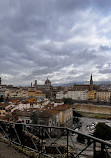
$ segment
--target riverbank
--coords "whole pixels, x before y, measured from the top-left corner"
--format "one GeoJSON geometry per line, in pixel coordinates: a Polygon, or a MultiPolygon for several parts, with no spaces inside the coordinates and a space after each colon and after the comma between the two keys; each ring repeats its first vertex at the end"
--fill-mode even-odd
{"type": "Polygon", "coordinates": [[[111,106],[100,106],[89,104],[78,104],[74,105],[74,107],[75,111],[80,112],[78,113],[82,114],[83,117],[97,118],[100,119],[111,119],[111,106]]]}
{"type": "Polygon", "coordinates": [[[111,115],[109,114],[101,114],[97,113],[85,112],[77,111],[84,117],[92,118],[101,119],[106,119],[111,120],[111,115]]]}

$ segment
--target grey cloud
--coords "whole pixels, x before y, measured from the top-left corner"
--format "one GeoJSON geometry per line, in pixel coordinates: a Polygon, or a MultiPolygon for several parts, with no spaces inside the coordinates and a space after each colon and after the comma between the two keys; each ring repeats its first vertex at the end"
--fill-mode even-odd
{"type": "MultiPolygon", "coordinates": [[[[27,83],[36,78],[43,80],[48,76],[55,82],[61,82],[62,76],[65,81],[69,80],[73,80],[73,77],[78,80],[87,78],[91,71],[95,72],[103,73],[101,66],[106,63],[110,60],[110,46],[104,46],[98,42],[103,36],[99,23],[103,17],[103,13],[109,12],[109,8],[111,1],[107,1],[99,0],[96,1],[92,0],[66,0],[68,1],[60,0],[33,0],[33,2],[29,0],[20,1],[16,0],[5,0],[0,2],[0,74],[5,73],[11,75],[15,77],[14,79],[10,78],[9,81],[15,83],[20,84],[18,83],[24,80],[27,83]],[[74,70],[68,70],[71,65],[74,70]],[[95,17],[95,10],[97,11],[97,15],[95,17]],[[67,74],[65,73],[64,68],[67,72],[67,74]],[[79,75],[76,77],[77,73],[79,75]],[[97,39],[97,44],[95,44],[96,42],[97,39]]],[[[111,39],[106,35],[107,40],[111,39]]]]}
{"type": "Polygon", "coordinates": [[[104,70],[99,70],[99,73],[104,74],[111,73],[111,69],[102,69],[104,70]]]}
{"type": "Polygon", "coordinates": [[[102,51],[111,51],[111,46],[100,46],[100,48],[98,48],[102,51]]]}

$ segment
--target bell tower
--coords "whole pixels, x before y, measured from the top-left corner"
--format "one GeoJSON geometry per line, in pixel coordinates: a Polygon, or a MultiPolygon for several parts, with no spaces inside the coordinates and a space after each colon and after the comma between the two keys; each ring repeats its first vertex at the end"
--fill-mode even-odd
{"type": "Polygon", "coordinates": [[[92,75],[91,73],[90,82],[90,89],[92,92],[93,88],[93,82],[92,75]]]}

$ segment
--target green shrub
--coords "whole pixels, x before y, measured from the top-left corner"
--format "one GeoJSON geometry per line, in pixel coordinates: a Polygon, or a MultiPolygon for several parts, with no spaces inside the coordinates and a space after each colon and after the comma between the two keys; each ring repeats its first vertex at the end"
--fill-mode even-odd
{"type": "Polygon", "coordinates": [[[94,136],[101,139],[106,140],[111,140],[111,127],[110,127],[104,123],[101,123],[101,122],[97,124],[95,129],[94,136]]]}

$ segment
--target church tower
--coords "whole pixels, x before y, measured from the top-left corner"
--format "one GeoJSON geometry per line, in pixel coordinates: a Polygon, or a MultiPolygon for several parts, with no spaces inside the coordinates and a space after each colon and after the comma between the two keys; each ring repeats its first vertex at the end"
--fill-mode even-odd
{"type": "Polygon", "coordinates": [[[1,76],[0,78],[0,86],[1,84],[1,76]]]}
{"type": "Polygon", "coordinates": [[[92,75],[91,73],[90,82],[90,89],[92,92],[93,88],[93,82],[92,75]]]}
{"type": "Polygon", "coordinates": [[[37,80],[35,80],[35,82],[34,87],[37,88],[37,80]]]}

